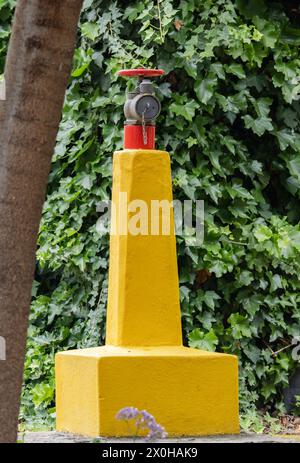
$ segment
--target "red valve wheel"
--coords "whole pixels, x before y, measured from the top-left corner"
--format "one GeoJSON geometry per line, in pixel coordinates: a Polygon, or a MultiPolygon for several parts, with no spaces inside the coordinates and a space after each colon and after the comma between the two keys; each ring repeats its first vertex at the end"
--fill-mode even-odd
{"type": "Polygon", "coordinates": [[[160,76],[164,74],[164,71],[161,69],[149,69],[139,68],[137,69],[125,69],[118,71],[118,75],[122,76],[135,77],[139,76],[152,77],[160,76]]]}

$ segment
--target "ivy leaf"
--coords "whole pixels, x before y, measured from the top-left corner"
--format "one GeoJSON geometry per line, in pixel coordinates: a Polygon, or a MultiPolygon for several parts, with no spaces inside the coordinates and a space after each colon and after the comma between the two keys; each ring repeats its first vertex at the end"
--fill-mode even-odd
{"type": "Polygon", "coordinates": [[[243,346],[243,349],[245,354],[251,361],[251,362],[255,364],[260,360],[261,356],[261,350],[256,346],[252,344],[248,344],[247,342],[247,344],[243,346]]]}
{"type": "Polygon", "coordinates": [[[83,174],[78,180],[78,184],[81,185],[82,185],[82,187],[88,190],[91,190],[93,184],[94,178],[95,180],[95,175],[87,174],[83,173],[83,174]]]}
{"type": "Polygon", "coordinates": [[[238,197],[241,198],[247,199],[251,199],[252,197],[250,193],[240,184],[236,182],[233,182],[231,187],[230,185],[226,186],[226,190],[227,190],[231,198],[234,199],[238,197]]]}
{"type": "Polygon", "coordinates": [[[220,185],[216,184],[210,184],[206,186],[206,190],[207,192],[214,202],[215,203],[217,204],[219,199],[222,195],[222,190],[220,185]]]}
{"type": "Polygon", "coordinates": [[[203,79],[199,80],[196,81],[194,87],[195,92],[199,101],[203,103],[203,104],[207,104],[212,97],[214,93],[215,88],[217,84],[217,77],[211,74],[209,76],[203,79]]]}
{"type": "Polygon", "coordinates": [[[170,107],[170,111],[178,116],[180,116],[184,117],[187,121],[192,122],[193,118],[194,118],[196,109],[197,109],[198,105],[195,101],[190,100],[184,104],[171,103],[170,107]]]}
{"type": "Polygon", "coordinates": [[[48,404],[52,401],[53,397],[54,389],[54,385],[52,384],[41,383],[35,385],[32,390],[32,399],[35,406],[38,407],[42,404],[48,404]]]}
{"type": "Polygon", "coordinates": [[[253,22],[257,28],[262,34],[263,35],[262,39],[265,46],[269,48],[274,48],[276,43],[279,38],[279,32],[276,26],[270,22],[262,18],[263,17],[256,16],[253,21],[253,22]]]}
{"type": "Polygon", "coordinates": [[[216,335],[212,329],[206,333],[203,332],[198,328],[195,329],[189,333],[188,337],[189,341],[189,345],[190,347],[204,350],[209,351],[215,351],[215,349],[218,344],[218,339],[216,335]]]}
{"type": "Polygon", "coordinates": [[[274,383],[265,383],[262,387],[261,392],[265,399],[267,399],[273,394],[277,391],[276,390],[274,383]]]}
{"type": "Polygon", "coordinates": [[[226,77],[224,70],[224,67],[222,63],[215,62],[217,63],[211,63],[211,69],[213,74],[217,74],[215,75],[220,79],[224,80],[226,77]]]}
{"type": "Polygon", "coordinates": [[[262,118],[263,118],[267,117],[270,111],[270,107],[272,103],[272,99],[267,97],[262,97],[264,98],[258,98],[252,101],[254,107],[258,116],[262,118]]]}
{"type": "Polygon", "coordinates": [[[264,14],[266,10],[266,5],[264,0],[237,0],[237,5],[239,10],[246,18],[250,19],[254,17],[255,16],[263,17],[264,14]]]}
{"type": "Polygon", "coordinates": [[[139,15],[144,9],[144,6],[142,2],[139,3],[135,4],[134,4],[127,7],[124,13],[124,19],[127,18],[131,24],[139,15]]]}
{"type": "Polygon", "coordinates": [[[290,160],[289,160],[287,164],[288,164],[288,167],[291,174],[296,177],[300,180],[300,158],[298,157],[295,158],[290,160]]]}
{"type": "Polygon", "coordinates": [[[247,318],[237,313],[232,313],[228,319],[229,324],[230,322],[232,335],[234,339],[239,339],[251,337],[251,332],[250,323],[247,318]]]}
{"type": "Polygon", "coordinates": [[[270,239],[273,235],[272,231],[266,226],[264,225],[259,225],[254,231],[254,235],[258,242],[263,242],[270,239]]]}
{"type": "Polygon", "coordinates": [[[251,116],[247,115],[242,117],[245,123],[245,127],[248,129],[252,129],[253,132],[259,136],[261,136],[267,131],[272,131],[273,129],[272,121],[271,119],[266,117],[262,117],[255,119],[251,116]]]}
{"type": "Polygon", "coordinates": [[[280,147],[280,149],[284,151],[288,146],[292,146],[293,148],[295,141],[295,136],[292,132],[285,130],[287,129],[283,129],[279,131],[276,131],[275,134],[276,138],[277,137],[280,147]]]}
{"type": "Polygon", "coordinates": [[[226,67],[226,71],[229,73],[234,75],[241,79],[242,79],[246,77],[245,72],[242,65],[237,63],[232,63],[226,67]]]}
{"type": "Polygon", "coordinates": [[[98,37],[99,33],[99,25],[96,23],[87,22],[81,25],[81,29],[82,35],[93,41],[98,37]]]}
{"type": "Polygon", "coordinates": [[[247,286],[251,284],[254,279],[252,273],[250,271],[246,270],[243,270],[239,276],[239,281],[242,285],[247,286]]]}
{"type": "Polygon", "coordinates": [[[220,298],[220,296],[214,291],[206,291],[205,290],[203,299],[205,303],[210,309],[214,309],[215,307],[215,301],[219,300],[220,298]]]}

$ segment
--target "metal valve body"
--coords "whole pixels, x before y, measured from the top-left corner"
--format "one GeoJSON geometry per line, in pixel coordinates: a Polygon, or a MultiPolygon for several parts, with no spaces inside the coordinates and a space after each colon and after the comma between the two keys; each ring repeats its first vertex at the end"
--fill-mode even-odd
{"type": "Polygon", "coordinates": [[[143,124],[143,122],[146,124],[150,124],[154,123],[154,119],[160,114],[161,106],[159,101],[154,94],[153,86],[151,81],[147,79],[143,79],[137,87],[135,91],[128,94],[128,98],[125,104],[124,108],[124,112],[126,119],[125,124],[143,124]]]}

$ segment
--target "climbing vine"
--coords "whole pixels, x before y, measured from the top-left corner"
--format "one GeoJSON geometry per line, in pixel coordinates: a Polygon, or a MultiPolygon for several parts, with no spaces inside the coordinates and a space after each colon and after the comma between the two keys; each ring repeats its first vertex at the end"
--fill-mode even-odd
{"type": "MultiPolygon", "coordinates": [[[[193,347],[238,354],[240,361],[240,393],[242,410],[258,407],[271,412],[282,410],[282,392],[298,364],[291,356],[291,347],[300,330],[300,210],[299,203],[300,181],[300,110],[299,7],[297,2],[226,0],[148,0],[136,1],[86,0],[83,8],[74,63],[55,151],[39,238],[25,371],[22,419],[38,415],[47,422],[54,414],[53,358],[57,350],[98,345],[104,341],[109,237],[96,228],[98,202],[111,196],[111,153],[122,146],[122,108],[126,83],[115,75],[120,68],[142,66],[163,68],[167,74],[158,83],[157,91],[163,108],[158,131],[158,147],[167,149],[171,155],[175,199],[204,199],[206,212],[204,245],[199,247],[181,237],[177,239],[182,313],[185,343],[193,347]]],[[[8,34],[6,26],[0,26],[0,67],[3,62],[4,44],[8,34]]],[[[1,0],[0,15],[8,12],[13,2],[1,0]]]]}

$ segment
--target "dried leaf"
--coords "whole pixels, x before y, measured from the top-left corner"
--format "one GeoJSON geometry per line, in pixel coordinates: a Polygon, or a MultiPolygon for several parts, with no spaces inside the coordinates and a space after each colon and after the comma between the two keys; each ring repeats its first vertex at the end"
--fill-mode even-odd
{"type": "Polygon", "coordinates": [[[178,20],[175,20],[173,24],[174,24],[175,29],[178,31],[182,28],[184,24],[183,21],[176,19],[178,20]]]}

